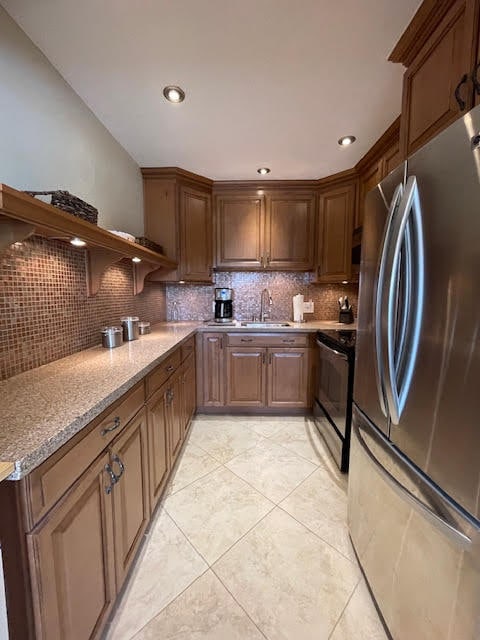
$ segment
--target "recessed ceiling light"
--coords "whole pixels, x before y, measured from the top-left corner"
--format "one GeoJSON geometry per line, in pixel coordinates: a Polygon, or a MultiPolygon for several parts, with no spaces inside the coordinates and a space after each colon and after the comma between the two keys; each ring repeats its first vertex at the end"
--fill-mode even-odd
{"type": "Polygon", "coordinates": [[[341,146],[348,146],[352,144],[356,141],[356,137],[352,135],[342,137],[338,140],[338,144],[341,146]]]}
{"type": "Polygon", "coordinates": [[[271,172],[270,168],[264,167],[261,168],[257,169],[257,172],[261,175],[265,175],[271,172]]]}
{"type": "Polygon", "coordinates": [[[168,85],[163,90],[163,95],[169,102],[174,103],[178,103],[182,102],[185,98],[185,93],[180,87],[173,85],[168,85]]]}
{"type": "Polygon", "coordinates": [[[70,240],[70,242],[71,244],[76,247],[82,247],[86,245],[86,242],[83,240],[77,237],[75,237],[70,240]]]}
{"type": "Polygon", "coordinates": [[[133,257],[132,260],[132,262],[136,263],[140,263],[141,261],[141,259],[137,257],[133,257]]]}

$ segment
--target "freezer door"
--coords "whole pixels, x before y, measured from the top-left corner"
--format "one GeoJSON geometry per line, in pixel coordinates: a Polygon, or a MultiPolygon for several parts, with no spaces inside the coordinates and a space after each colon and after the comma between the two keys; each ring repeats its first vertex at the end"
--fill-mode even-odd
{"type": "MultiPolygon", "coordinates": [[[[480,131],[480,106],[450,127],[408,160],[408,176],[403,203],[404,213],[419,214],[423,231],[423,248],[422,265],[412,263],[423,281],[417,304],[406,313],[414,319],[408,321],[406,327],[413,326],[415,316],[421,318],[418,342],[404,351],[405,360],[401,366],[398,355],[401,333],[397,334],[392,359],[392,385],[397,374],[400,392],[409,357],[414,357],[414,366],[407,390],[400,402],[395,393],[386,399],[398,405],[391,413],[390,437],[393,443],[450,496],[475,517],[480,517],[480,422],[480,150],[473,140],[480,131]]],[[[397,316],[387,323],[389,327],[402,325],[401,318],[405,316],[404,295],[400,292],[396,309],[390,307],[391,315],[397,316]]]]}
{"type": "Polygon", "coordinates": [[[384,433],[388,434],[388,423],[383,382],[381,351],[386,349],[386,341],[380,330],[380,313],[382,308],[386,282],[382,270],[382,258],[385,254],[384,248],[388,246],[393,216],[401,201],[405,168],[404,164],[394,171],[379,185],[367,194],[365,205],[365,215],[362,236],[362,246],[356,344],[356,354],[354,388],[354,401],[384,433]]]}
{"type": "Polygon", "coordinates": [[[348,518],[351,538],[370,587],[387,626],[394,640],[477,640],[480,636],[480,582],[479,523],[463,515],[453,504],[402,458],[389,441],[354,408],[348,492],[348,518]]]}

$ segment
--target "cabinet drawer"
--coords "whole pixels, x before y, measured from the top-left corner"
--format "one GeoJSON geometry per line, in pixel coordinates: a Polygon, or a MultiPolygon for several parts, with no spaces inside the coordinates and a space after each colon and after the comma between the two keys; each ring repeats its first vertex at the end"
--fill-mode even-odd
{"type": "Polygon", "coordinates": [[[227,342],[228,346],[234,346],[255,347],[259,346],[270,347],[304,347],[308,346],[308,334],[287,333],[277,334],[258,334],[259,333],[231,333],[227,334],[227,342]]]}
{"type": "Polygon", "coordinates": [[[148,397],[164,384],[167,380],[178,368],[181,362],[181,349],[178,349],[165,360],[150,374],[146,377],[146,395],[148,397]]]}
{"type": "Polygon", "coordinates": [[[132,417],[140,410],[144,403],[144,384],[140,383],[119,400],[115,406],[99,417],[90,425],[86,427],[88,433],[84,434],[80,432],[72,443],[67,443],[68,451],[64,452],[62,448],[28,476],[31,517],[34,523],[38,522],[43,516],[67,490],[81,474],[122,430],[132,417]]]}
{"type": "Polygon", "coordinates": [[[195,346],[195,340],[193,336],[192,337],[188,339],[185,343],[181,345],[180,350],[181,348],[181,361],[183,362],[190,354],[194,352],[195,346]]]}

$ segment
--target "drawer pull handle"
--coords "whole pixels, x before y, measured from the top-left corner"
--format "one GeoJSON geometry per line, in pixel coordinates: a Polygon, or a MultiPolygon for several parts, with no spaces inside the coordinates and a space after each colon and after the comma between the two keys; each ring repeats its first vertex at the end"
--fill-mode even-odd
{"type": "Polygon", "coordinates": [[[110,465],[111,464],[106,464],[104,468],[106,472],[107,472],[109,476],[111,481],[110,485],[106,486],[105,489],[106,494],[109,495],[112,491],[113,487],[116,483],[118,480],[110,465]]]}
{"type": "Polygon", "coordinates": [[[166,367],[166,372],[172,372],[174,370],[174,366],[172,365],[170,365],[166,367]]]}
{"type": "Polygon", "coordinates": [[[251,338],[241,338],[241,342],[251,342],[254,340],[251,338]]]}
{"type": "Polygon", "coordinates": [[[113,431],[120,427],[120,416],[119,418],[118,416],[114,418],[114,422],[112,426],[102,429],[101,434],[103,436],[104,436],[108,433],[113,431]]]}
{"type": "Polygon", "coordinates": [[[112,464],[116,463],[120,469],[120,473],[118,475],[114,474],[116,479],[115,482],[118,482],[124,473],[125,469],[124,463],[122,461],[118,455],[114,455],[112,459],[112,464]]]}
{"type": "Polygon", "coordinates": [[[172,402],[174,398],[174,392],[170,389],[169,389],[166,394],[167,403],[170,405],[172,402]]]}
{"type": "Polygon", "coordinates": [[[295,339],[283,339],[282,342],[287,343],[294,343],[295,341],[295,339]]]}

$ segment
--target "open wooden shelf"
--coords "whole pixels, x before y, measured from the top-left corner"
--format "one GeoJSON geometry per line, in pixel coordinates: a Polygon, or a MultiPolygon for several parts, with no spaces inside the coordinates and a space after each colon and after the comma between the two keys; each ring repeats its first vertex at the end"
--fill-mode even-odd
{"type": "Polygon", "coordinates": [[[4,184],[0,184],[0,252],[15,242],[19,242],[34,234],[45,237],[70,241],[71,238],[78,237],[86,242],[85,252],[87,273],[87,290],[89,296],[95,295],[99,288],[102,275],[105,269],[124,258],[138,257],[142,261],[134,266],[134,294],[140,293],[143,289],[144,279],[148,274],[160,268],[175,270],[177,263],[162,255],[133,242],[128,241],[105,230],[4,184]]]}

